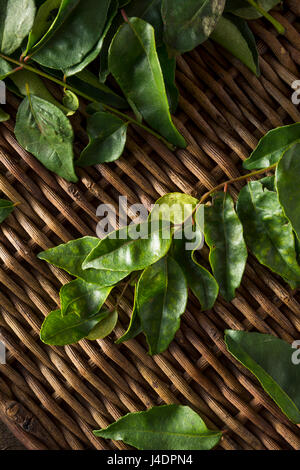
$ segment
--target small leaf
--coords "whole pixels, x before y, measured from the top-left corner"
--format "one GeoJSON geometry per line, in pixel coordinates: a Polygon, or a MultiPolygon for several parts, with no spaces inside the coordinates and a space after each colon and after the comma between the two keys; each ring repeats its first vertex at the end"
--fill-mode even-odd
{"type": "Polygon", "coordinates": [[[186,52],[192,50],[207,39],[215,28],[224,9],[225,0],[188,0],[175,2],[172,0],[162,0],[162,16],[164,24],[164,40],[170,48],[180,53],[186,52]]]}
{"type": "Polygon", "coordinates": [[[66,71],[71,67],[82,62],[95,46],[101,36],[105,26],[110,0],[102,0],[99,4],[99,0],[84,0],[86,1],[69,2],[63,11],[62,6],[54,24],[33,50],[31,55],[35,61],[44,66],[60,70],[66,71]]]}
{"type": "Polygon", "coordinates": [[[87,236],[49,249],[38,254],[38,258],[46,261],[51,264],[63,269],[72,275],[80,278],[89,283],[97,284],[102,287],[114,285],[130,273],[116,271],[112,271],[101,269],[98,270],[94,269],[82,269],[82,263],[88,255],[99,243],[99,239],[95,237],[91,237],[87,236]]]}
{"type": "Polygon", "coordinates": [[[176,86],[175,81],[176,61],[176,57],[169,57],[167,49],[163,43],[157,50],[159,60],[163,75],[169,106],[171,114],[175,113],[178,106],[179,96],[179,92],[176,86]]]}
{"type": "Polygon", "coordinates": [[[181,224],[185,220],[191,216],[198,202],[197,199],[187,194],[174,192],[176,193],[169,193],[163,196],[157,200],[150,214],[149,219],[152,220],[162,219],[163,220],[167,220],[174,224],[181,224]]]}
{"type": "Polygon", "coordinates": [[[107,311],[107,316],[96,325],[92,330],[87,337],[87,339],[92,340],[102,339],[106,337],[112,332],[116,325],[118,320],[118,314],[117,310],[112,311],[114,312],[107,311]]]}
{"type": "Polygon", "coordinates": [[[0,20],[0,51],[5,54],[10,55],[21,46],[23,40],[28,34],[33,24],[35,13],[35,4],[34,0],[0,0],[0,9],[1,13],[0,20]]]}
{"type": "MultiPolygon", "coordinates": [[[[226,2],[225,11],[235,14],[235,15],[249,20],[256,19],[262,16],[255,8],[243,0],[227,0],[226,2]]],[[[268,11],[281,2],[281,0],[259,0],[259,6],[263,8],[266,11],[268,11]]]]}
{"type": "MultiPolygon", "coordinates": [[[[200,302],[201,308],[203,310],[208,310],[212,308],[218,295],[219,287],[212,274],[197,262],[195,254],[195,250],[191,251],[186,249],[186,245],[189,241],[185,238],[183,232],[181,239],[173,239],[172,255],[182,269],[187,281],[189,287],[200,302]]],[[[197,238],[201,239],[201,233],[197,238]]]]}
{"type": "Polygon", "coordinates": [[[112,114],[100,111],[88,117],[87,131],[89,135],[90,141],[88,145],[81,154],[79,160],[77,160],[76,165],[82,167],[113,161],[119,158],[123,152],[126,143],[127,127],[127,123],[112,114]]]}
{"type": "Polygon", "coordinates": [[[115,342],[116,344],[120,344],[131,339],[136,337],[138,335],[143,331],[142,328],[137,309],[137,294],[136,289],[135,287],[135,292],[134,305],[129,325],[127,331],[116,341],[115,342]]]}
{"type": "Polygon", "coordinates": [[[14,70],[11,64],[7,61],[0,57],[0,80],[3,80],[10,75],[14,73],[14,70]]]}
{"type": "Polygon", "coordinates": [[[0,223],[2,223],[6,218],[13,210],[15,205],[14,204],[14,203],[8,200],[2,199],[0,199],[0,223]]]}
{"type": "Polygon", "coordinates": [[[300,196],[299,178],[300,170],[300,143],[297,143],[289,148],[283,155],[278,164],[276,171],[276,184],[279,200],[283,208],[285,214],[291,223],[294,230],[298,238],[300,241],[300,210],[299,206],[300,196]]]}
{"type": "Polygon", "coordinates": [[[51,312],[45,319],[42,325],[40,333],[40,337],[43,342],[47,344],[61,346],[69,344],[73,344],[88,336],[93,329],[107,314],[107,312],[99,312],[93,315],[86,317],[79,317],[76,313],[72,312],[65,316],[62,316],[60,310],[56,310],[51,312]]]}
{"type": "Polygon", "coordinates": [[[45,0],[39,8],[35,17],[32,29],[31,30],[28,39],[26,50],[24,55],[27,55],[29,51],[47,32],[53,23],[58,13],[61,2],[63,4],[62,0],[45,0]]]}
{"type": "Polygon", "coordinates": [[[243,331],[226,330],[225,335],[225,340],[228,351],[249,370],[255,375],[265,390],[271,397],[291,421],[300,424],[300,397],[299,393],[300,381],[300,367],[292,362],[292,357],[295,350],[291,345],[286,342],[271,335],[256,333],[251,333],[243,331]]]}
{"type": "Polygon", "coordinates": [[[188,296],[186,279],[180,267],[176,261],[169,256],[163,258],[154,264],[145,269],[138,283],[137,290],[137,303],[138,313],[149,347],[149,352],[151,355],[158,354],[166,350],[173,339],[180,326],[180,317],[185,311],[188,296]]]}
{"type": "Polygon", "coordinates": [[[262,185],[259,181],[250,182],[240,191],[237,207],[238,214],[243,224],[246,243],[249,248],[261,263],[280,275],[284,278],[293,281],[300,281],[300,269],[296,259],[295,244],[292,227],[283,212],[276,193],[263,189],[262,185]]]}
{"type": "Polygon", "coordinates": [[[211,39],[219,44],[236,57],[254,73],[258,76],[260,75],[258,57],[258,53],[254,36],[246,21],[230,14],[226,14],[221,17],[216,27],[211,36],[211,39]]]}
{"type": "Polygon", "coordinates": [[[144,223],[130,225],[110,234],[97,245],[86,258],[82,265],[83,269],[91,268],[98,269],[105,269],[113,271],[124,271],[128,273],[139,270],[141,270],[157,261],[167,253],[171,244],[171,235],[168,224],[160,223],[156,224],[144,223]]]}
{"type": "Polygon", "coordinates": [[[10,119],[10,115],[7,113],[1,108],[0,109],[0,122],[2,122],[6,121],[10,119]]]}
{"type": "Polygon", "coordinates": [[[75,279],[62,287],[60,291],[61,313],[62,317],[71,313],[75,313],[79,316],[83,317],[87,317],[99,312],[112,289],[112,287],[101,287],[92,283],[88,283],[80,279],[75,279]]]}
{"type": "Polygon", "coordinates": [[[175,405],[165,405],[152,408],[144,412],[130,413],[121,418],[117,421],[106,428],[98,431],[94,431],[94,435],[107,439],[122,440],[126,443],[131,445],[141,450],[208,450],[217,445],[221,437],[221,432],[209,430],[200,416],[187,406],[175,405]]]}
{"type": "Polygon", "coordinates": [[[209,260],[215,277],[220,287],[220,292],[227,301],[231,301],[235,296],[235,289],[240,285],[244,271],[247,258],[247,249],[244,241],[242,225],[235,211],[233,202],[231,196],[227,193],[216,193],[212,206],[205,206],[205,223],[204,230],[206,242],[210,248],[209,260]]]}
{"type": "Polygon", "coordinates": [[[20,145],[35,156],[45,167],[69,181],[75,182],[78,180],[74,171],[73,154],[73,132],[71,124],[64,114],[58,107],[47,101],[34,95],[30,95],[24,99],[19,107],[16,119],[15,134],[20,145]]]}
{"type": "Polygon", "coordinates": [[[278,162],[285,151],[294,143],[300,140],[300,123],[296,123],[291,125],[279,127],[270,131],[260,140],[258,145],[249,158],[244,161],[243,164],[244,168],[248,170],[253,170],[266,168],[278,162]]]}
{"type": "Polygon", "coordinates": [[[63,98],[63,105],[69,110],[67,115],[72,115],[78,110],[79,106],[79,101],[77,96],[76,95],[76,94],[69,90],[65,90],[63,98]]]}
{"type": "Polygon", "coordinates": [[[154,31],[153,26],[138,18],[131,18],[128,23],[123,24],[119,29],[112,42],[109,51],[109,68],[115,78],[120,86],[130,105],[136,113],[142,115],[146,122],[173,144],[180,147],[185,147],[186,143],[184,139],[179,133],[172,122],[162,73],[155,46],[154,31]]]}

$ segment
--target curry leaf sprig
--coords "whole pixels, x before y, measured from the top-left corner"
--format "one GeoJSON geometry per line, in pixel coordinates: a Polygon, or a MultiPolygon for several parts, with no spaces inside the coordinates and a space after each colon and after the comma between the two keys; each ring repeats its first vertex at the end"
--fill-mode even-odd
{"type": "MultiPolygon", "coordinates": [[[[139,126],[160,140],[171,149],[187,146],[185,140],[175,127],[170,112],[175,112],[178,102],[178,91],[175,84],[176,55],[192,50],[209,38],[219,44],[237,57],[255,73],[259,74],[258,55],[254,37],[246,20],[264,16],[283,34],[283,28],[268,12],[280,0],[265,0],[258,3],[253,0],[189,0],[181,3],[170,0],[131,0],[124,2],[114,0],[69,0],[44,0],[36,9],[34,0],[6,0],[0,27],[0,79],[5,80],[7,88],[23,98],[16,117],[16,136],[21,146],[30,152],[50,170],[69,181],[77,182],[76,165],[80,167],[114,161],[122,155],[125,146],[128,125],[139,126]],[[74,134],[68,116],[80,111],[87,119],[87,131],[91,142],[75,160],[73,146],[74,134]],[[62,87],[63,92],[62,103],[55,99],[47,86],[49,80],[62,87]],[[96,105],[80,107],[78,96],[96,105]],[[110,74],[120,89],[111,86],[111,80],[107,81],[110,74]],[[126,112],[129,107],[136,116],[126,112]]],[[[10,117],[4,110],[0,110],[0,121],[6,121],[10,117]]]]}

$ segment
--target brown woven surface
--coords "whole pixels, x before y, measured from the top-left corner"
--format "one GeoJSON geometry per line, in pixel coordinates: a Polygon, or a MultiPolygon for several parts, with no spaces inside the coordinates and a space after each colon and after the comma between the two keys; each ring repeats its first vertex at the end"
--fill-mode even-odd
{"type": "MultiPolygon", "coordinates": [[[[220,449],[300,449],[300,428],[288,421],[250,373],[227,354],[222,334],[226,328],[255,330],[276,335],[290,342],[299,338],[300,322],[300,292],[293,292],[279,279],[250,256],[243,282],[234,300],[228,305],[220,297],[212,311],[201,313],[198,302],[191,298],[179,332],[167,352],[150,358],[142,336],[118,346],[113,343],[127,327],[132,299],[129,294],[121,303],[119,324],[111,337],[96,342],[82,341],[77,345],[62,348],[45,346],[38,337],[42,320],[57,304],[59,287],[70,279],[66,273],[37,259],[36,254],[42,250],[84,235],[94,235],[97,222],[96,207],[102,202],[117,205],[119,195],[127,195],[129,204],[140,202],[148,206],[166,192],[180,191],[199,196],[226,179],[239,176],[242,170],[241,163],[255,147],[260,137],[271,128],[300,120],[300,112],[291,102],[291,83],[299,77],[300,53],[300,9],[298,0],[289,0],[290,10],[283,16],[276,12],[276,18],[286,26],[286,37],[280,37],[261,20],[251,24],[258,42],[262,74],[259,79],[236,60],[209,43],[178,60],[177,82],[181,93],[180,106],[175,119],[178,127],[189,142],[189,148],[172,153],[161,143],[137,129],[131,129],[124,156],[115,163],[79,170],[80,182],[76,185],[67,182],[50,173],[34,158],[18,145],[13,134],[13,120],[0,126],[0,189],[10,200],[22,202],[0,227],[0,339],[8,348],[7,365],[0,365],[0,417],[29,449],[125,449],[129,447],[120,442],[109,442],[93,436],[92,429],[103,427],[126,413],[165,403],[188,404],[200,413],[211,428],[216,426],[224,431],[220,449]]],[[[73,119],[76,129],[76,146],[79,151],[87,142],[79,115],[73,119]]],[[[10,94],[8,109],[13,117],[19,101],[10,94]]]]}

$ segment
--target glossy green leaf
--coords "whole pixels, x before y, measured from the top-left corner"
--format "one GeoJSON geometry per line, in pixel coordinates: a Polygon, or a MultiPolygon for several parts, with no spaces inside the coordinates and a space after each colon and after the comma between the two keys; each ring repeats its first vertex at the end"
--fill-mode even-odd
{"type": "Polygon", "coordinates": [[[291,420],[296,423],[300,423],[300,397],[299,393],[300,381],[300,369],[299,364],[293,363],[292,359],[295,350],[291,345],[284,341],[271,335],[241,331],[227,330],[225,333],[225,340],[228,351],[249,370],[255,375],[265,390],[288,417],[291,420]]]}
{"type": "Polygon", "coordinates": [[[92,250],[83,263],[83,269],[93,268],[96,269],[105,269],[113,271],[126,271],[129,273],[137,270],[141,270],[157,261],[167,253],[171,244],[171,235],[168,224],[152,224],[145,222],[137,225],[130,225],[110,234],[105,238],[92,250]]]}
{"type": "Polygon", "coordinates": [[[258,58],[258,53],[254,36],[246,21],[231,14],[226,14],[221,17],[215,29],[211,35],[211,39],[219,44],[227,50],[237,58],[259,77],[260,74],[258,58]]]}
{"type": "Polygon", "coordinates": [[[0,223],[2,223],[6,218],[13,210],[15,205],[14,204],[14,203],[8,200],[4,199],[0,199],[0,223]]]}
{"type": "Polygon", "coordinates": [[[114,312],[107,311],[107,315],[93,328],[87,337],[87,339],[91,340],[95,340],[104,338],[106,337],[112,332],[116,325],[118,320],[118,314],[117,310],[112,311],[114,312]]]}
{"type": "Polygon", "coordinates": [[[85,317],[79,317],[76,313],[72,312],[65,316],[61,316],[61,310],[51,311],[50,313],[43,322],[40,333],[40,337],[43,342],[47,344],[61,346],[69,344],[73,344],[88,336],[96,325],[107,315],[107,312],[99,312],[93,315],[85,317]]]}
{"type": "Polygon", "coordinates": [[[289,148],[283,155],[278,164],[276,171],[276,184],[279,200],[283,208],[285,214],[290,221],[295,232],[300,241],[300,188],[299,184],[300,166],[300,143],[297,143],[289,148]]]}
{"type": "Polygon", "coordinates": [[[20,145],[35,156],[45,167],[69,181],[76,182],[77,178],[74,170],[73,153],[73,132],[71,124],[62,111],[57,107],[51,103],[37,96],[31,95],[24,99],[19,107],[16,119],[15,134],[20,145]]]}
{"type": "MultiPolygon", "coordinates": [[[[249,20],[256,19],[262,16],[258,11],[244,0],[227,0],[226,2],[225,11],[232,13],[238,16],[249,20]]],[[[281,0],[259,0],[258,4],[266,11],[268,11],[281,2],[281,0]]]]}
{"type": "Polygon", "coordinates": [[[170,48],[181,53],[189,51],[193,49],[206,40],[210,35],[216,26],[224,9],[225,4],[225,0],[188,0],[175,2],[172,0],[162,0],[162,16],[164,24],[164,40],[170,48]]]}
{"type": "Polygon", "coordinates": [[[180,326],[180,317],[185,312],[188,295],[186,279],[180,266],[175,260],[167,256],[145,269],[139,280],[137,287],[137,305],[139,318],[149,346],[149,353],[152,355],[158,354],[166,350],[173,339],[180,326]]]}
{"type": "Polygon", "coordinates": [[[275,177],[273,176],[269,176],[262,178],[259,180],[261,184],[262,184],[264,188],[266,188],[270,191],[276,191],[275,182],[275,177]]]}
{"type": "Polygon", "coordinates": [[[243,224],[244,230],[244,234],[247,245],[261,263],[280,275],[284,278],[293,281],[300,281],[300,270],[296,258],[295,245],[293,233],[291,225],[285,216],[278,200],[277,194],[264,188],[259,181],[249,182],[240,192],[237,207],[238,214],[243,224]]]}
{"type": "Polygon", "coordinates": [[[2,122],[6,121],[10,119],[10,115],[7,113],[1,108],[0,109],[0,122],[2,122]]]}
{"type": "Polygon", "coordinates": [[[112,289],[112,287],[101,287],[92,283],[88,283],[78,278],[63,286],[60,291],[61,315],[64,316],[70,313],[75,313],[79,316],[83,317],[87,317],[99,312],[112,289]]]}
{"type": "Polygon", "coordinates": [[[200,416],[187,406],[175,405],[165,405],[152,408],[146,411],[128,414],[106,428],[98,431],[94,431],[94,435],[107,439],[122,440],[126,443],[131,445],[141,450],[208,450],[217,445],[221,437],[221,432],[209,430],[200,416]]]}
{"type": "Polygon", "coordinates": [[[60,245],[38,254],[38,258],[46,261],[51,264],[63,269],[72,275],[80,278],[89,283],[97,284],[102,287],[114,285],[129,274],[125,272],[111,271],[100,269],[90,269],[82,270],[82,263],[88,255],[99,243],[99,238],[87,236],[76,240],[73,240],[65,244],[60,245]]]}
{"type": "Polygon", "coordinates": [[[279,127],[270,131],[260,140],[258,145],[249,158],[244,161],[243,165],[245,169],[252,170],[266,168],[278,162],[285,151],[294,143],[300,140],[300,123],[296,123],[291,125],[279,127]]]}
{"type": "Polygon", "coordinates": [[[204,230],[206,242],[210,248],[209,260],[215,277],[219,285],[221,294],[227,301],[231,301],[235,296],[235,290],[240,285],[244,271],[247,258],[247,249],[244,241],[242,225],[235,211],[233,202],[231,196],[227,193],[220,193],[215,194],[212,206],[205,206],[205,223],[204,230]]]}
{"type": "MultiPolygon", "coordinates": [[[[172,248],[172,255],[180,266],[186,278],[189,287],[200,302],[201,308],[203,310],[208,310],[212,308],[218,295],[219,287],[216,281],[210,272],[198,263],[196,259],[196,251],[187,249],[189,241],[185,237],[183,232],[180,239],[174,237],[172,248]]],[[[201,239],[201,234],[197,236],[201,239]]]]}
{"type": "Polygon", "coordinates": [[[71,10],[59,27],[55,27],[52,33],[48,37],[46,41],[34,51],[33,56],[34,60],[44,66],[60,70],[66,71],[71,67],[82,62],[96,45],[104,30],[110,2],[110,0],[101,0],[101,3],[97,0],[81,0],[72,8],[72,1],[68,7],[71,10]]]}
{"type": "Polygon", "coordinates": [[[159,60],[162,71],[165,84],[168,101],[171,114],[175,113],[178,106],[179,96],[179,92],[175,83],[176,59],[175,57],[169,57],[167,49],[163,43],[157,50],[159,60]]]}
{"type": "Polygon", "coordinates": [[[39,8],[36,15],[32,28],[29,35],[25,54],[26,56],[29,51],[47,32],[53,23],[58,13],[62,0],[45,0],[39,8]]]}
{"type": "Polygon", "coordinates": [[[123,152],[125,146],[127,133],[127,123],[114,115],[109,113],[100,111],[88,117],[87,123],[87,131],[89,135],[90,141],[88,145],[81,154],[79,160],[77,160],[76,165],[83,167],[113,161],[119,158],[123,152]]]}
{"type": "Polygon", "coordinates": [[[137,296],[136,287],[135,289],[135,293],[134,304],[132,313],[129,325],[126,331],[116,342],[116,344],[120,344],[131,339],[136,337],[138,335],[143,331],[142,328],[137,309],[137,296]]]}
{"type": "Polygon", "coordinates": [[[187,194],[174,192],[176,193],[169,193],[163,196],[157,200],[150,214],[149,218],[152,220],[160,219],[165,220],[170,220],[174,224],[179,224],[191,216],[198,202],[197,199],[187,194]]]}
{"type": "Polygon", "coordinates": [[[17,49],[20,47],[24,39],[29,33],[33,24],[35,13],[35,5],[34,0],[0,0],[0,9],[1,13],[0,18],[0,51],[5,54],[10,55],[17,49]]]}
{"type": "Polygon", "coordinates": [[[14,70],[11,64],[7,61],[0,57],[0,80],[3,80],[14,72],[14,70]]]}
{"type": "Polygon", "coordinates": [[[170,142],[177,146],[182,147],[186,146],[185,140],[179,133],[172,122],[162,73],[155,46],[154,31],[153,26],[138,18],[131,18],[129,22],[122,25],[119,29],[113,40],[109,50],[109,68],[115,78],[120,86],[130,105],[136,113],[142,115],[146,122],[162,135],[170,142]]]}
{"type": "Polygon", "coordinates": [[[75,93],[74,93],[71,91],[66,89],[64,93],[63,100],[63,104],[69,111],[68,110],[68,115],[72,115],[73,114],[78,110],[79,106],[79,100],[75,93]]]}

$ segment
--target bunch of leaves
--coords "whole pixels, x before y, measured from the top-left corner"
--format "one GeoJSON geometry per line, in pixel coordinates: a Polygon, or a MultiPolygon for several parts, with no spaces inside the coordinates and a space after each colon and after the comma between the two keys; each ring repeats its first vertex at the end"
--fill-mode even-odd
{"type": "MultiPolygon", "coordinates": [[[[140,126],[161,140],[170,148],[187,146],[185,140],[175,127],[171,117],[178,104],[178,91],[175,84],[176,55],[191,50],[210,38],[235,55],[255,73],[259,74],[258,56],[254,38],[245,18],[254,18],[262,14],[267,17],[280,29],[280,25],[266,12],[280,2],[273,0],[266,0],[258,4],[253,0],[189,0],[181,3],[171,0],[131,0],[124,2],[116,0],[48,0],[35,4],[34,0],[1,0],[2,12],[0,23],[0,79],[5,79],[8,88],[24,98],[17,113],[15,134],[20,145],[30,152],[50,170],[69,181],[77,182],[75,166],[85,166],[113,161],[121,157],[126,141],[128,124],[140,126]],[[94,104],[88,108],[87,129],[90,141],[79,157],[75,159],[73,147],[73,131],[68,116],[79,110],[85,112],[79,105],[78,95],[94,104]],[[50,79],[64,89],[62,103],[58,102],[48,90],[47,84],[50,79]],[[111,86],[111,80],[105,84],[110,74],[119,88],[118,93],[111,86]],[[134,112],[135,118],[123,111],[129,108],[134,112]],[[48,79],[46,83],[40,77],[48,79]]],[[[1,109],[0,120],[7,120],[10,116],[1,109]]]]}

